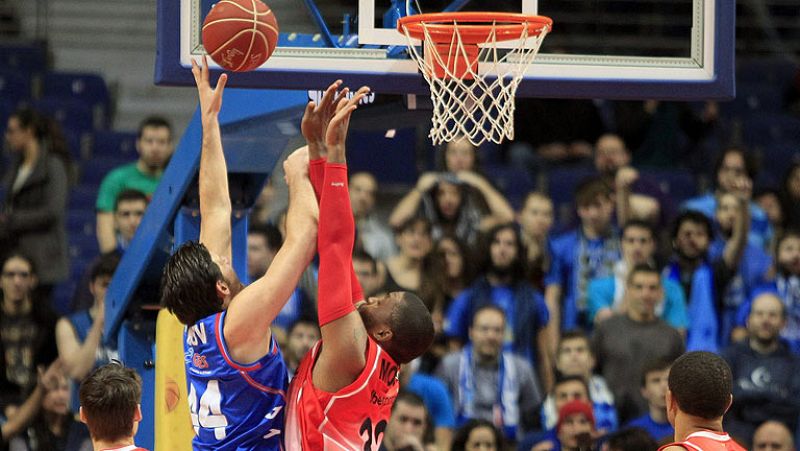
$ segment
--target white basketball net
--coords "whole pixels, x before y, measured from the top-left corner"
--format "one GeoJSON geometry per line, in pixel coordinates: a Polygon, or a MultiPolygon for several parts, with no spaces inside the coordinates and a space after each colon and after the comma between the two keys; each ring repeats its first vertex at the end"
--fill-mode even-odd
{"type": "MultiPolygon", "coordinates": [[[[485,42],[478,45],[480,51],[478,56],[479,70],[474,70],[468,63],[461,74],[457,74],[451,62],[444,60],[437,50],[436,44],[431,38],[428,25],[438,25],[422,23],[424,33],[423,52],[420,53],[406,26],[403,31],[408,40],[409,53],[417,63],[430,88],[433,104],[432,127],[429,135],[435,145],[464,138],[477,147],[485,141],[500,143],[506,138],[514,139],[514,127],[515,93],[525,72],[536,56],[541,45],[549,30],[548,26],[543,26],[540,34],[529,34],[528,27],[533,31],[539,26],[533,22],[524,24],[519,40],[509,41],[515,47],[498,53],[495,22],[485,42]],[[445,77],[436,77],[436,69],[445,71],[445,77]]],[[[450,58],[468,59],[464,44],[460,36],[458,24],[454,22],[454,31],[450,46],[450,58]]]]}

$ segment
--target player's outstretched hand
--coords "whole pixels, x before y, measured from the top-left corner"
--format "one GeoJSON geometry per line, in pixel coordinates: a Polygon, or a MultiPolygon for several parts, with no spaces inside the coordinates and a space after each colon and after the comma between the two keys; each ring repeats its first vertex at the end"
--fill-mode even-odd
{"type": "Polygon", "coordinates": [[[310,101],[307,106],[301,124],[301,131],[309,147],[309,158],[313,160],[320,158],[325,150],[325,137],[327,128],[330,121],[336,112],[336,107],[341,99],[345,98],[349,91],[348,87],[339,92],[342,80],[337,80],[328,87],[318,105],[315,101],[310,101]]]}
{"type": "Polygon", "coordinates": [[[359,103],[370,91],[369,87],[363,86],[353,95],[351,99],[341,98],[337,104],[335,114],[328,125],[326,133],[326,145],[328,153],[328,161],[334,163],[345,163],[345,143],[350,119],[352,112],[356,110],[359,103]]]}
{"type": "Polygon", "coordinates": [[[216,88],[212,89],[209,80],[209,70],[206,56],[204,55],[202,59],[202,66],[198,64],[196,60],[192,59],[192,72],[194,76],[197,87],[202,117],[204,121],[207,119],[216,118],[221,108],[223,91],[227,81],[227,74],[221,74],[217,82],[216,88]]]}

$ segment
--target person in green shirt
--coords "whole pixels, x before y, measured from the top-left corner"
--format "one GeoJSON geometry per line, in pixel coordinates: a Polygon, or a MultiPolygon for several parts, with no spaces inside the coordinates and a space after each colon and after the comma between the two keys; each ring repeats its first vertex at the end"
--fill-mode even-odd
{"type": "Polygon", "coordinates": [[[106,175],[101,184],[96,204],[97,218],[96,230],[99,247],[101,253],[112,251],[117,247],[117,242],[114,224],[114,209],[117,197],[124,190],[133,189],[151,196],[157,187],[165,168],[171,157],[174,150],[170,122],[160,117],[152,116],[147,118],[140,124],[136,143],[136,147],[139,157],[137,161],[115,168],[106,175]]]}

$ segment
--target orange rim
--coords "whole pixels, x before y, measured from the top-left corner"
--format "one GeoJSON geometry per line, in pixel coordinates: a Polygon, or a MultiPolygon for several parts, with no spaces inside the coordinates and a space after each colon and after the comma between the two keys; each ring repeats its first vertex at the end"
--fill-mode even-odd
{"type": "Polygon", "coordinates": [[[451,13],[435,13],[411,15],[399,19],[397,27],[399,32],[406,33],[414,39],[422,40],[426,37],[425,29],[432,40],[437,43],[450,42],[457,30],[462,41],[466,44],[483,44],[494,30],[497,41],[503,41],[519,39],[527,27],[528,36],[538,36],[546,27],[548,31],[552,29],[552,19],[548,17],[516,13],[484,12],[453,12],[451,13]]]}

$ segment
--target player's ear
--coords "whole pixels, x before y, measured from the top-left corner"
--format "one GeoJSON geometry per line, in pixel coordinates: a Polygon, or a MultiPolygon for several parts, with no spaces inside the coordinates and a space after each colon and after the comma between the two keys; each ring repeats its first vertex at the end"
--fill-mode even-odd
{"type": "Polygon", "coordinates": [[[82,423],[86,424],[87,422],[85,414],[81,405],[79,408],[79,418],[82,423]]]}
{"type": "Polygon", "coordinates": [[[730,398],[725,410],[725,414],[729,410],[732,404],[733,400],[733,396],[731,393],[730,398]]]}
{"type": "Polygon", "coordinates": [[[384,325],[377,328],[376,329],[373,334],[373,338],[378,342],[389,342],[393,337],[393,333],[389,325],[384,325]]]}
{"type": "Polygon", "coordinates": [[[225,299],[230,295],[230,289],[228,285],[225,281],[219,279],[216,283],[216,291],[219,298],[224,300],[225,299]]]}

